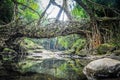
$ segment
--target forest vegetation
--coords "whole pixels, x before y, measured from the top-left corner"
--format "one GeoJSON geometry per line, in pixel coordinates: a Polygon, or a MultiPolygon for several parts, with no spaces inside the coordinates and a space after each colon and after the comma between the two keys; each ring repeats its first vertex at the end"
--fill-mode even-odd
{"type": "Polygon", "coordinates": [[[24,0],[3,0],[5,1],[0,1],[1,6],[0,11],[0,25],[0,40],[1,38],[0,45],[1,51],[5,48],[7,47],[14,50],[18,51],[15,46],[16,46],[20,47],[18,42],[14,42],[18,40],[19,37],[19,40],[24,37],[33,38],[40,38],[38,39],[45,38],[49,38],[53,37],[69,35],[68,37],[58,37],[56,42],[64,48],[72,48],[76,46],[77,47],[82,45],[84,45],[80,43],[85,40],[86,40],[85,44],[87,49],[92,49],[96,48],[102,44],[107,43],[111,45],[111,44],[119,47],[120,46],[119,39],[119,16],[120,16],[119,12],[120,7],[119,5],[120,1],[118,0],[109,0],[111,1],[105,0],[107,1],[101,0],[80,0],[71,1],[69,5],[67,0],[63,0],[63,4],[61,5],[55,1],[54,0],[50,0],[49,3],[45,9],[40,9],[40,5],[37,3],[40,1],[34,0],[28,0],[30,1],[24,0]],[[47,11],[51,5],[52,5],[56,6],[60,8],[60,10],[55,19],[47,19],[47,11]],[[62,13],[63,11],[66,15],[68,19],[68,21],[60,21],[59,19],[62,13]]]}
{"type": "MultiPolygon", "coordinates": [[[[5,64],[12,60],[18,60],[15,62],[19,62],[20,60],[24,60],[26,56],[31,54],[32,53],[41,53],[45,51],[39,51],[39,49],[44,50],[52,51],[53,53],[58,51],[59,52],[63,52],[63,54],[72,56],[77,55],[81,58],[82,57],[91,56],[92,54],[92,57],[96,56],[100,56],[100,58],[112,55],[116,55],[118,56],[114,58],[120,61],[120,7],[120,0],[0,0],[0,61],[2,60],[5,64]],[[58,12],[54,12],[54,9],[57,7],[58,12]],[[115,53],[113,52],[117,53],[119,54],[113,54],[115,53]],[[52,9],[50,8],[55,7],[52,9]],[[51,16],[49,15],[54,14],[51,16]],[[9,55],[6,57],[4,56],[9,55]],[[48,11],[51,10],[51,12],[48,11]]],[[[79,63],[79,60],[74,60],[73,58],[73,61],[75,61],[74,65],[67,65],[67,64],[64,60],[59,63],[65,65],[59,65],[59,68],[64,71],[65,70],[69,70],[65,68],[67,68],[72,66],[74,72],[77,72],[77,75],[81,73],[83,68],[87,63],[91,61],[91,60],[83,62],[83,64],[79,63]],[[80,65],[78,68],[78,64],[81,64],[80,65]]],[[[38,65],[28,61],[25,62],[30,63],[26,66],[24,66],[26,64],[18,63],[23,65],[24,70],[25,71],[29,70],[28,67],[32,67],[33,65],[31,64],[38,65]]],[[[46,57],[51,57],[52,53],[46,57]]],[[[53,66],[51,67],[57,70],[57,68],[53,66]]],[[[46,60],[51,63],[49,59],[44,59],[46,60]]],[[[44,55],[48,55],[46,51],[44,55]]],[[[109,59],[105,59],[106,61],[108,60],[109,62],[109,59]]],[[[46,75],[50,77],[52,76],[48,75],[46,75]]],[[[52,80],[51,78],[47,80],[52,80]]],[[[45,64],[45,61],[42,62],[45,64]]],[[[58,80],[62,80],[60,79],[55,79],[58,80]]],[[[68,64],[70,63],[72,62],[68,62],[68,64]]],[[[82,80],[86,80],[86,77],[85,79],[82,80]]],[[[87,77],[88,78],[89,74],[87,77]]],[[[73,79],[76,80],[78,79],[73,79]]]]}

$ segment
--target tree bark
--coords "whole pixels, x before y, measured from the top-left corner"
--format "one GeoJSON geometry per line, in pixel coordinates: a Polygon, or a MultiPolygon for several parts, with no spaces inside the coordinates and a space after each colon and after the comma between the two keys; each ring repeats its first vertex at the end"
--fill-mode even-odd
{"type": "MultiPolygon", "coordinates": [[[[89,7],[89,6],[85,4],[82,0],[75,0],[87,13],[90,17],[92,23],[91,24],[92,28],[91,26],[92,32],[91,41],[89,42],[90,44],[88,45],[91,45],[92,49],[94,49],[98,47],[101,43],[101,35],[98,27],[97,20],[93,13],[93,12],[89,7]]],[[[87,4],[87,0],[86,0],[86,2],[87,4]]]]}

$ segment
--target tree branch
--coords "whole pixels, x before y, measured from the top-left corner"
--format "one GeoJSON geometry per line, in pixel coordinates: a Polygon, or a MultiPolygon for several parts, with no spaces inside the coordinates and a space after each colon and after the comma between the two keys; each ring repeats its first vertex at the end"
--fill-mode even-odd
{"type": "Polygon", "coordinates": [[[58,14],[56,17],[56,18],[55,22],[59,21],[59,19],[62,13],[63,9],[61,7],[58,14]]]}
{"type": "Polygon", "coordinates": [[[41,20],[44,16],[46,12],[50,6],[51,5],[51,1],[50,0],[46,8],[42,13],[39,19],[37,24],[40,25],[41,20]]]}
{"type": "MultiPolygon", "coordinates": [[[[62,6],[57,4],[54,0],[51,0],[51,3],[56,6],[60,8],[61,9],[63,9],[70,21],[71,19],[72,21],[72,15],[70,14],[68,9],[66,8],[68,7],[62,7],[62,6]]],[[[66,6],[67,5],[66,0],[63,0],[64,5],[66,6]]]]}
{"type": "Polygon", "coordinates": [[[68,7],[67,0],[63,0],[63,4],[64,12],[65,10],[67,17],[70,19],[68,20],[73,20],[73,18],[68,9],[68,7]]]}

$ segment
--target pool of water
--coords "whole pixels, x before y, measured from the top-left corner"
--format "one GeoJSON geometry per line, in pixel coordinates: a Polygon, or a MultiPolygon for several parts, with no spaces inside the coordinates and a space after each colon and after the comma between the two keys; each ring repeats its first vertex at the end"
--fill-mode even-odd
{"type": "Polygon", "coordinates": [[[82,71],[84,67],[89,61],[80,59],[72,58],[73,59],[66,57],[68,58],[66,58],[62,56],[59,55],[62,53],[57,52],[59,53],[54,53],[45,51],[44,53],[34,53],[27,55],[27,56],[16,63],[13,62],[15,61],[9,61],[11,60],[6,61],[1,64],[0,73],[0,80],[87,80],[85,76],[82,71]]]}

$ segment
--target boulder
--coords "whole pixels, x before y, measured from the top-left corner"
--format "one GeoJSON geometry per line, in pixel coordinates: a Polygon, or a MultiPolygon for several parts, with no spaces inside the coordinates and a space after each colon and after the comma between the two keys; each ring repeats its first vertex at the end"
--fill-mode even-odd
{"type": "Polygon", "coordinates": [[[103,55],[101,54],[105,54],[110,51],[110,52],[114,51],[115,47],[115,46],[110,44],[104,43],[106,44],[101,44],[97,49],[97,53],[103,55]]]}
{"type": "MultiPolygon", "coordinates": [[[[87,76],[88,80],[100,80],[98,79],[102,80],[100,79],[104,80],[104,79],[108,80],[112,78],[114,79],[112,80],[116,79],[114,78],[120,78],[120,61],[109,58],[102,58],[104,59],[99,59],[91,62],[86,66],[84,67],[83,72],[86,76],[87,76]]],[[[120,79],[117,79],[119,80],[120,80],[120,79]]]]}

